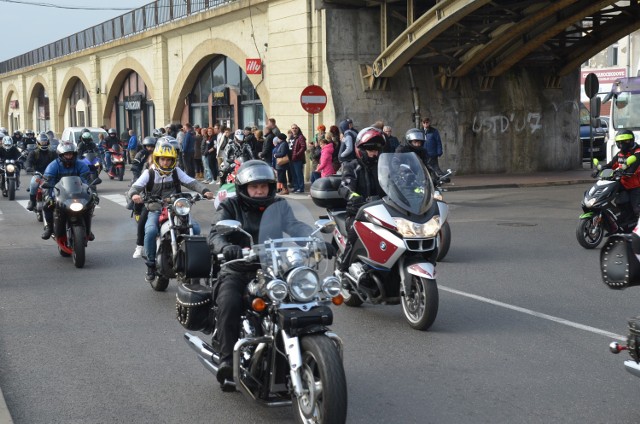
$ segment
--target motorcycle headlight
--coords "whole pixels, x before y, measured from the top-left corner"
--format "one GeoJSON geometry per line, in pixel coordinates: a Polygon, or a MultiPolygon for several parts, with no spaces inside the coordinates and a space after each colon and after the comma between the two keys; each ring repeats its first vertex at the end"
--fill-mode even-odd
{"type": "Polygon", "coordinates": [[[283,301],[286,297],[288,293],[288,289],[287,284],[283,281],[278,279],[274,279],[268,283],[266,288],[267,294],[270,299],[274,301],[283,301]]]}
{"type": "Polygon", "coordinates": [[[74,212],[80,212],[85,207],[81,204],[83,203],[76,202],[69,204],[69,209],[74,212]]]}
{"type": "Polygon", "coordinates": [[[292,270],[287,278],[287,282],[290,288],[291,294],[294,299],[301,302],[308,302],[315,296],[319,288],[319,278],[316,272],[310,268],[306,267],[302,267],[292,270]]]}
{"type": "Polygon", "coordinates": [[[322,283],[322,290],[327,296],[334,297],[338,296],[341,292],[341,285],[340,281],[337,277],[333,276],[329,276],[324,279],[322,283]]]}
{"type": "Polygon", "coordinates": [[[585,205],[587,208],[591,208],[596,203],[596,199],[594,198],[588,199],[590,200],[585,201],[585,205]]]}
{"type": "Polygon", "coordinates": [[[189,201],[187,199],[183,198],[179,198],[174,202],[173,207],[174,211],[177,215],[184,216],[188,215],[190,212],[191,205],[189,201]]]}
{"type": "Polygon", "coordinates": [[[11,173],[15,172],[15,166],[12,164],[8,164],[6,167],[6,172],[11,173]]]}
{"type": "Polygon", "coordinates": [[[394,218],[398,232],[404,237],[435,237],[441,228],[439,216],[435,216],[427,222],[423,224],[416,223],[402,218],[394,218]]]}

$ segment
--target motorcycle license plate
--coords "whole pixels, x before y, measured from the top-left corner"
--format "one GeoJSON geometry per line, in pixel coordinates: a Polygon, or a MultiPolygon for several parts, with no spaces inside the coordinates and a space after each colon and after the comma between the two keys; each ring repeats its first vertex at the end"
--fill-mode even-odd
{"type": "Polygon", "coordinates": [[[587,150],[590,152],[599,152],[601,149],[598,147],[596,147],[592,149],[590,148],[587,150]]]}

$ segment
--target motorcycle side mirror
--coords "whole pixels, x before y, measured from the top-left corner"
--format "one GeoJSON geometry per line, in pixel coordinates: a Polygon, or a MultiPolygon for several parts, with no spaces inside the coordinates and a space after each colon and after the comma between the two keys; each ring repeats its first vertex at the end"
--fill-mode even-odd
{"type": "Polygon", "coordinates": [[[626,163],[627,165],[631,165],[637,161],[637,159],[635,155],[632,155],[626,159],[626,163]]]}
{"type": "Polygon", "coordinates": [[[242,230],[242,225],[239,221],[233,220],[223,220],[216,223],[215,229],[218,234],[225,235],[242,230]]]}
{"type": "Polygon", "coordinates": [[[332,234],[335,229],[335,221],[328,219],[320,219],[316,221],[315,221],[314,225],[319,229],[321,233],[330,234],[331,232],[332,234]]]}

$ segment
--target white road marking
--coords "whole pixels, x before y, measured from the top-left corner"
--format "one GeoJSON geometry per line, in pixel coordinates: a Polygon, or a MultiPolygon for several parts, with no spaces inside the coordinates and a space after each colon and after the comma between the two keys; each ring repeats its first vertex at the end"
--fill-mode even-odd
{"type": "Polygon", "coordinates": [[[607,331],[581,324],[561,318],[549,315],[524,308],[508,304],[498,301],[480,296],[464,292],[443,286],[439,284],[438,288],[445,291],[463,296],[493,305],[516,311],[533,316],[551,321],[578,329],[606,336],[606,337],[626,341],[627,337],[607,331]]]}
{"type": "Polygon", "coordinates": [[[126,196],[121,194],[113,194],[111,195],[99,195],[100,199],[106,199],[125,207],[126,207],[127,203],[126,196]]]}

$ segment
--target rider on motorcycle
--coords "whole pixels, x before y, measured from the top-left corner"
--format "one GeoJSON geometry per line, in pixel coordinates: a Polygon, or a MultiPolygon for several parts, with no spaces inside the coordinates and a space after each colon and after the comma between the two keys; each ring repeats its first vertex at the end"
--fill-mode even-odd
{"type": "MultiPolygon", "coordinates": [[[[242,233],[218,234],[215,225],[219,220],[236,220],[242,224],[242,229],[250,234],[254,241],[258,240],[261,219],[264,211],[275,202],[281,202],[283,212],[276,215],[282,218],[281,222],[270,223],[270,228],[274,229],[274,238],[280,238],[283,230],[292,237],[310,235],[310,226],[295,219],[289,205],[281,198],[275,196],[277,183],[274,169],[262,160],[249,160],[241,165],[235,180],[236,197],[228,198],[221,203],[214,216],[213,223],[208,239],[213,254],[223,254],[226,261],[243,258],[242,247],[250,247],[248,238],[242,233]]],[[[259,265],[242,262],[223,267],[218,276],[216,302],[218,306],[218,340],[220,344],[220,364],[216,378],[222,383],[226,380],[232,380],[232,359],[233,349],[238,338],[244,291],[246,285],[254,278],[259,265]]],[[[330,258],[335,251],[330,244],[327,246],[330,258]]]]}
{"type": "MultiPolygon", "coordinates": [[[[426,166],[433,181],[437,181],[438,177],[438,172],[435,171],[429,163],[429,157],[425,148],[426,137],[424,132],[416,128],[411,128],[406,132],[404,142],[400,145],[399,145],[395,151],[397,153],[415,153],[426,166]]],[[[444,182],[448,182],[451,180],[447,177],[442,180],[444,182]]]]}
{"type": "MultiPolygon", "coordinates": [[[[132,185],[127,195],[135,204],[145,203],[148,213],[145,225],[144,248],[147,259],[147,268],[146,279],[151,282],[155,278],[156,272],[155,256],[156,252],[156,238],[159,228],[159,219],[162,208],[161,199],[165,199],[178,192],[181,185],[198,192],[208,199],[213,199],[213,194],[207,187],[185,173],[177,166],[178,154],[172,143],[173,137],[167,136],[160,138],[157,143],[153,152],[153,164],[150,168],[143,172],[139,179],[132,185]]],[[[192,221],[194,234],[200,234],[199,223],[192,221]]]]}
{"type": "MultiPolygon", "coordinates": [[[[20,144],[22,144],[23,135],[21,131],[17,130],[13,132],[13,136],[12,137],[14,143],[17,147],[20,144]]],[[[8,135],[8,133],[5,128],[5,131],[2,131],[6,134],[4,135],[8,135]]]]}
{"type": "Polygon", "coordinates": [[[354,228],[353,223],[360,208],[367,202],[367,198],[373,196],[384,197],[384,192],[379,183],[377,169],[378,156],[382,150],[385,142],[382,131],[374,127],[367,127],[358,133],[355,144],[357,158],[343,164],[342,180],[338,193],[347,200],[346,219],[347,237],[345,249],[342,256],[338,261],[338,271],[346,272],[349,266],[348,259],[354,244],[358,237],[354,228]]]}
{"type": "Polygon", "coordinates": [[[21,141],[17,143],[17,146],[23,149],[27,149],[27,145],[33,144],[36,144],[37,140],[36,139],[35,132],[32,130],[26,130],[24,134],[24,136],[21,141]]]}
{"type": "Polygon", "coordinates": [[[225,182],[230,170],[230,166],[236,159],[241,157],[245,162],[254,159],[252,150],[250,145],[244,142],[244,131],[239,129],[235,131],[233,142],[228,145],[224,153],[225,163],[225,169],[221,181],[221,185],[225,182]]]}
{"type": "Polygon", "coordinates": [[[629,130],[621,130],[616,134],[615,139],[616,145],[619,149],[617,155],[613,157],[611,161],[603,166],[599,165],[594,173],[597,174],[597,172],[603,169],[616,169],[622,167],[626,167],[626,159],[635,154],[637,161],[624,170],[624,175],[621,177],[620,182],[629,194],[630,203],[636,216],[640,215],[640,146],[635,143],[635,138],[633,132],[629,130]]]}
{"type": "MultiPolygon", "coordinates": [[[[37,149],[30,152],[26,160],[26,172],[31,173],[37,172],[44,174],[46,168],[56,157],[55,153],[49,149],[50,142],[48,136],[44,133],[40,133],[37,142],[37,149]]],[[[38,186],[38,178],[34,175],[31,179],[29,187],[29,195],[30,199],[27,206],[27,210],[33,211],[36,203],[36,198],[38,186]]]]}
{"type": "Polygon", "coordinates": [[[96,144],[93,139],[92,135],[89,130],[81,133],[80,140],[77,145],[77,151],[78,157],[82,158],[85,152],[91,152],[98,153],[98,148],[96,144]]]}
{"type": "MultiPolygon", "coordinates": [[[[59,143],[57,150],[58,158],[50,163],[46,168],[43,175],[44,179],[51,188],[45,194],[45,206],[43,210],[45,224],[45,228],[41,237],[45,240],[49,239],[53,232],[53,214],[55,207],[55,193],[53,186],[59,182],[62,177],[69,176],[79,176],[83,183],[89,184],[88,178],[90,171],[88,166],[85,162],[78,160],[76,147],[74,143],[69,141],[59,143]]],[[[92,202],[84,214],[85,223],[87,235],[87,239],[91,241],[95,239],[94,235],[91,230],[91,220],[93,213],[95,202],[92,202]]]]}
{"type": "Polygon", "coordinates": [[[105,140],[105,144],[104,148],[105,152],[105,162],[106,166],[105,171],[110,172],[112,164],[111,159],[111,154],[110,149],[112,149],[115,144],[119,144],[119,140],[117,132],[115,128],[110,128],[107,133],[107,137],[105,140]]]}
{"type": "Polygon", "coordinates": [[[133,175],[134,182],[139,178],[145,166],[148,162],[148,158],[152,155],[154,149],[157,141],[155,137],[148,136],[143,139],[142,143],[143,149],[138,152],[135,157],[131,166],[131,170],[133,175]]]}
{"type": "MultiPolygon", "coordinates": [[[[14,160],[18,161],[21,155],[20,151],[14,144],[12,138],[8,136],[4,136],[2,140],[2,149],[0,149],[0,162],[4,162],[7,160],[14,160]]],[[[20,163],[18,163],[16,174],[16,188],[19,188],[20,184],[20,163]]],[[[7,192],[3,190],[3,196],[7,197],[7,192]]]]}

